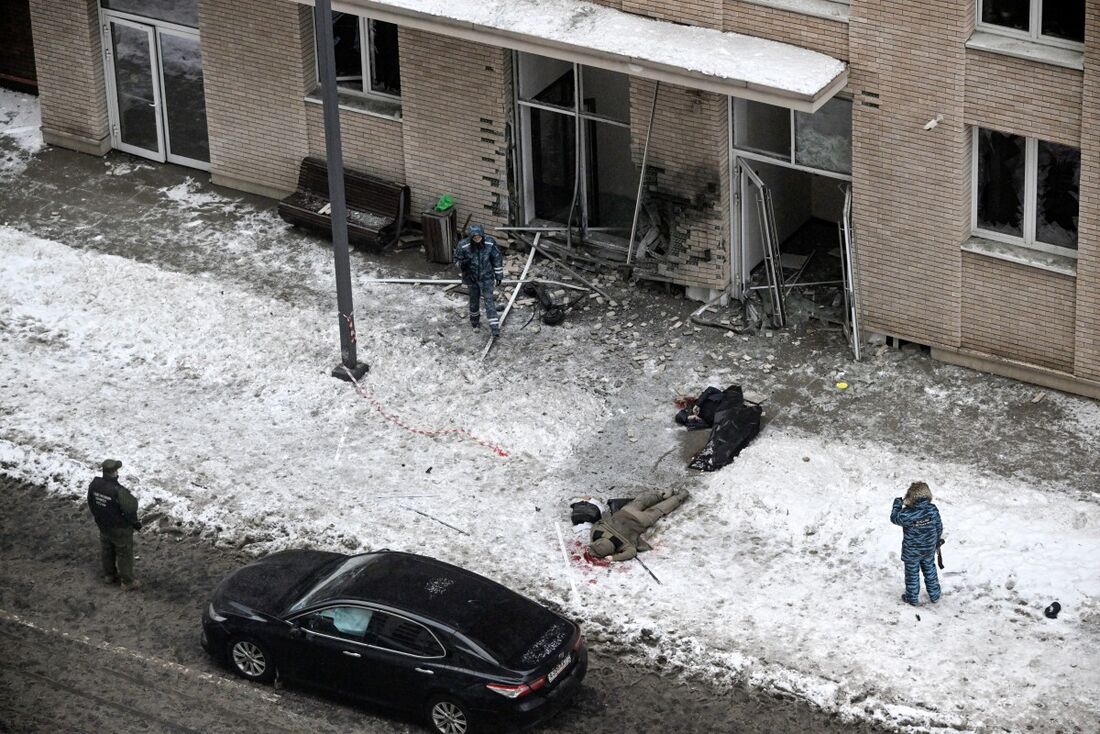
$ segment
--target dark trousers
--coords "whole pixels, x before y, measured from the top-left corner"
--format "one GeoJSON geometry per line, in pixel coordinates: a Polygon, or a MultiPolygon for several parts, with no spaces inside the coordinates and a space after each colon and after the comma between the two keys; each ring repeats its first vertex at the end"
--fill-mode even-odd
{"type": "Polygon", "coordinates": [[[906,601],[912,604],[917,604],[920,588],[920,577],[923,572],[925,584],[930,600],[934,602],[940,598],[941,592],[935,562],[935,553],[917,559],[903,560],[905,572],[905,589],[906,601]]]}
{"type": "Polygon", "coordinates": [[[492,332],[496,333],[499,329],[499,319],[494,297],[494,288],[495,282],[493,278],[479,283],[466,282],[469,294],[469,314],[470,322],[475,325],[479,323],[481,301],[484,300],[485,312],[492,332]]]}
{"type": "Polygon", "coordinates": [[[130,583],[134,580],[133,531],[127,527],[100,531],[101,558],[104,576],[117,578],[124,583],[130,583]]]}

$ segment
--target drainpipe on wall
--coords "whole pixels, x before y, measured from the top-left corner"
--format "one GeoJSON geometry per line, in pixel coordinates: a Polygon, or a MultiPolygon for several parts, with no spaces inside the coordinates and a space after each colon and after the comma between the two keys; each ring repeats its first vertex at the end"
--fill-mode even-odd
{"type": "Polygon", "coordinates": [[[324,123],[328,180],[337,292],[338,318],[341,348],[341,361],[332,371],[332,376],[345,380],[359,379],[369,370],[368,365],[357,361],[356,339],[351,285],[346,202],[335,63],[332,27],[331,0],[315,0],[314,17],[318,47],[318,62],[324,123]]]}

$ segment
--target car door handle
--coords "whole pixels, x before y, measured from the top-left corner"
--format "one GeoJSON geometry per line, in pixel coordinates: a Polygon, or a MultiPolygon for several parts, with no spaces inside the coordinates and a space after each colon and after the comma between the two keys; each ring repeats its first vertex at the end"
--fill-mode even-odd
{"type": "Polygon", "coordinates": [[[434,675],[434,671],[430,669],[420,668],[418,667],[414,669],[417,672],[429,675],[434,675]]]}
{"type": "Polygon", "coordinates": [[[360,658],[361,654],[360,653],[347,650],[343,650],[343,654],[351,657],[360,658]]]}

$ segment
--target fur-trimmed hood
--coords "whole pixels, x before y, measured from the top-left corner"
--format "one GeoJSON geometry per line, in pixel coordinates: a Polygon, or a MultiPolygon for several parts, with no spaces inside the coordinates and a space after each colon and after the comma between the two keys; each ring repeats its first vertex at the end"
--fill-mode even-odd
{"type": "Polygon", "coordinates": [[[911,484],[905,495],[903,502],[906,507],[912,507],[922,500],[932,501],[933,497],[932,493],[926,482],[919,481],[911,484]]]}

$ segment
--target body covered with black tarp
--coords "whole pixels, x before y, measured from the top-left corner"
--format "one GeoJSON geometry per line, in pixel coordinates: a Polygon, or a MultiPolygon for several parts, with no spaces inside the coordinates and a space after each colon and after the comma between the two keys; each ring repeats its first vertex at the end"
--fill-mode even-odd
{"type": "Polygon", "coordinates": [[[704,427],[709,422],[711,429],[711,435],[705,447],[691,459],[688,467],[703,471],[713,471],[728,465],[759,432],[761,426],[762,406],[745,402],[741,386],[734,385],[720,391],[713,387],[708,387],[695,402],[694,406],[688,406],[676,416],[677,421],[691,429],[704,427]],[[698,405],[700,410],[692,410],[698,405]]]}

